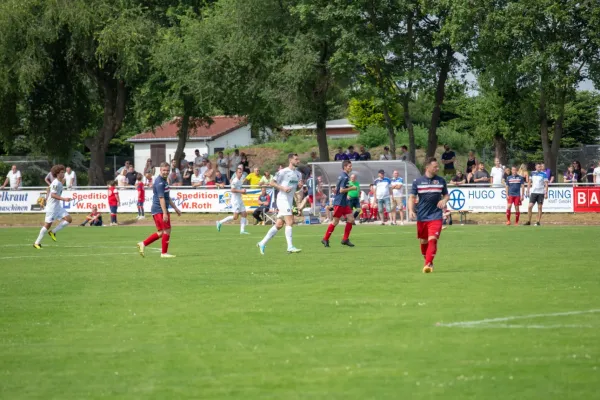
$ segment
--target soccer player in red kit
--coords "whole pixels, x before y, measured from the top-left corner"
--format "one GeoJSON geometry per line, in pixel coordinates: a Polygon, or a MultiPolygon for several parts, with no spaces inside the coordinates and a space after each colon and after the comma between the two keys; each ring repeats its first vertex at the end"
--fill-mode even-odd
{"type": "Polygon", "coordinates": [[[109,181],[108,184],[108,200],[110,211],[111,222],[110,225],[118,225],[117,218],[117,209],[120,204],[120,200],[118,190],[115,185],[115,181],[109,181]]]}
{"type": "Polygon", "coordinates": [[[167,179],[170,171],[170,167],[168,163],[164,162],[160,164],[160,174],[155,180],[153,186],[153,199],[151,211],[157,230],[145,240],[137,244],[140,256],[145,257],[144,248],[160,238],[162,238],[162,247],[161,258],[174,258],[175,256],[168,253],[168,248],[171,230],[170,217],[168,210],[169,205],[180,217],[181,212],[175,205],[170,197],[170,188],[168,184],[167,179]]]}
{"type": "Polygon", "coordinates": [[[335,228],[344,215],[346,218],[346,223],[343,238],[340,244],[351,247],[355,246],[349,241],[349,237],[354,221],[353,211],[349,204],[347,196],[348,192],[355,190],[355,187],[349,184],[350,179],[349,174],[352,170],[352,163],[348,160],[344,160],[342,163],[343,170],[338,178],[333,205],[334,206],[333,219],[329,225],[325,234],[321,242],[325,247],[329,247],[329,240],[335,228]]]}
{"type": "Polygon", "coordinates": [[[439,168],[437,160],[433,157],[426,160],[425,169],[425,174],[413,181],[411,193],[409,197],[409,214],[411,219],[417,219],[417,236],[420,241],[421,251],[425,259],[425,264],[423,270],[424,273],[429,273],[433,271],[433,262],[437,249],[437,242],[439,239],[442,228],[443,216],[443,211],[449,199],[446,181],[441,177],[437,175],[439,168]],[[418,200],[417,209],[415,214],[415,201],[418,195],[418,200]]]}
{"type": "Polygon", "coordinates": [[[136,186],[138,198],[137,201],[138,216],[137,218],[138,220],[145,219],[144,207],[145,197],[145,190],[143,181],[143,175],[140,173],[137,174],[137,179],[136,186]]]}

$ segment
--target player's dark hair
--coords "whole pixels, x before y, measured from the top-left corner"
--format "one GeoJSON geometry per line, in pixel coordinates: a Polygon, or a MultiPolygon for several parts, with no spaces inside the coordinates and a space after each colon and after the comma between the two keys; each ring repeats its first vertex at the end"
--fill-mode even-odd
{"type": "Polygon", "coordinates": [[[51,170],[52,175],[56,178],[61,172],[65,170],[65,169],[64,165],[59,164],[52,167],[51,170]]]}
{"type": "Polygon", "coordinates": [[[437,159],[434,157],[429,157],[431,158],[427,158],[425,162],[425,165],[428,166],[432,163],[435,162],[437,162],[437,159]]]}
{"type": "Polygon", "coordinates": [[[347,166],[348,165],[352,163],[350,160],[344,160],[342,163],[342,167],[344,170],[347,166]]]}
{"type": "Polygon", "coordinates": [[[144,176],[140,173],[138,173],[136,177],[138,181],[141,181],[143,177],[144,176]]]}
{"type": "Polygon", "coordinates": [[[288,156],[288,160],[290,160],[294,157],[298,156],[298,154],[296,153],[289,153],[288,156]]]}

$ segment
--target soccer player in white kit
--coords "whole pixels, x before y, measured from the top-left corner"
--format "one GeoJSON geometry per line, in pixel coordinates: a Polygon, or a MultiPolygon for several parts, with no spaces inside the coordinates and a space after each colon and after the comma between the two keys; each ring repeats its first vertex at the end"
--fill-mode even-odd
{"type": "Polygon", "coordinates": [[[41,229],[37,239],[33,245],[35,249],[42,249],[41,242],[46,233],[56,242],[56,233],[72,222],[72,218],[61,205],[61,201],[71,201],[71,198],[61,197],[63,189],[63,184],[61,183],[64,178],[65,168],[63,165],[57,165],[51,168],[51,175],[55,177],[50,186],[47,201],[44,225],[41,229]],[[52,224],[56,220],[61,220],[60,222],[53,230],[49,230],[52,224]]]}
{"type": "Polygon", "coordinates": [[[277,233],[283,226],[285,220],[285,232],[288,253],[299,253],[301,250],[294,247],[292,241],[292,227],[294,222],[293,211],[293,196],[297,189],[298,183],[301,179],[301,175],[296,169],[300,162],[299,158],[297,154],[288,154],[289,166],[278,171],[269,184],[278,191],[276,201],[278,212],[276,225],[271,228],[261,242],[257,243],[260,253],[264,255],[266,245],[277,233]]]}
{"type": "Polygon", "coordinates": [[[247,223],[247,212],[241,195],[246,193],[246,189],[242,189],[243,183],[243,167],[238,166],[234,175],[230,182],[231,186],[231,202],[234,215],[233,216],[229,216],[221,220],[216,222],[217,229],[220,233],[221,225],[232,220],[237,220],[241,214],[242,217],[240,223],[240,234],[250,234],[244,230],[247,223]]]}

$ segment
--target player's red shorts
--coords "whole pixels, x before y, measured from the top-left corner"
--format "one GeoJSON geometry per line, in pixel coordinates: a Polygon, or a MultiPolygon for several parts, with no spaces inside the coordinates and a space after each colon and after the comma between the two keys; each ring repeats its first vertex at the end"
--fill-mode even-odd
{"type": "Polygon", "coordinates": [[[340,218],[343,216],[350,214],[352,214],[352,209],[348,206],[334,206],[334,210],[333,215],[334,218],[340,218]]]}
{"type": "Polygon", "coordinates": [[[512,206],[514,204],[515,206],[519,206],[522,204],[520,196],[508,196],[507,199],[508,206],[512,206]]]}
{"type": "Polygon", "coordinates": [[[155,223],[156,228],[160,231],[169,229],[171,228],[170,219],[170,213],[169,215],[169,219],[166,221],[163,220],[163,215],[164,214],[161,213],[157,214],[153,214],[153,218],[155,223]]]}
{"type": "Polygon", "coordinates": [[[442,230],[443,220],[439,220],[425,221],[417,221],[417,237],[420,239],[427,239],[432,236],[438,238],[439,238],[440,234],[442,230]]]}

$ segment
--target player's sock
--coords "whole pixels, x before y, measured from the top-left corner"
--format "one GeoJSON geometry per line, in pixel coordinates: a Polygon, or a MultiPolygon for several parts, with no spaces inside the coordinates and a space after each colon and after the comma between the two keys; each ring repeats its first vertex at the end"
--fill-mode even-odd
{"type": "Polygon", "coordinates": [[[327,230],[323,239],[325,240],[329,240],[331,236],[335,229],[335,225],[331,224],[329,224],[327,230]]]}
{"type": "Polygon", "coordinates": [[[138,207],[138,216],[140,216],[140,218],[143,214],[143,208],[139,206],[138,207]]]}
{"type": "Polygon", "coordinates": [[[233,216],[229,216],[227,217],[226,217],[220,221],[218,222],[222,224],[223,224],[232,220],[233,220],[233,216]]]}
{"type": "Polygon", "coordinates": [[[143,218],[145,215],[144,207],[142,206],[140,208],[141,210],[141,214],[143,218]]]}
{"type": "Polygon", "coordinates": [[[507,221],[510,222],[511,214],[511,210],[509,209],[507,209],[506,212],[507,221]]]}
{"type": "Polygon", "coordinates": [[[352,223],[346,222],[346,225],[344,231],[343,240],[348,240],[349,238],[350,233],[352,229],[353,225],[352,223]]]}
{"type": "Polygon", "coordinates": [[[165,233],[163,233],[162,238],[162,254],[164,254],[168,253],[168,248],[170,235],[165,233]]]}
{"type": "Polygon", "coordinates": [[[437,249],[437,240],[429,240],[426,255],[426,261],[425,259],[426,264],[432,264],[435,257],[437,249]]]}
{"type": "Polygon", "coordinates": [[[111,213],[110,215],[111,219],[111,223],[114,223],[116,220],[116,214],[111,213]]]}
{"type": "Polygon", "coordinates": [[[521,212],[516,212],[516,214],[515,212],[516,218],[515,220],[517,225],[519,223],[520,213],[521,212]]]}
{"type": "Polygon", "coordinates": [[[290,226],[286,226],[285,229],[285,235],[287,243],[288,248],[289,248],[293,247],[292,238],[292,227],[290,226]]]}
{"type": "Polygon", "coordinates": [[[244,217],[242,217],[240,221],[240,232],[244,232],[245,231],[245,227],[247,223],[247,219],[244,217]]]}
{"type": "Polygon", "coordinates": [[[51,231],[54,233],[56,233],[64,228],[70,223],[64,220],[63,220],[51,231]]]}
{"type": "Polygon", "coordinates": [[[47,228],[44,226],[43,226],[40,231],[39,235],[36,241],[35,242],[36,244],[40,244],[43,238],[47,233],[47,228]]]}
{"type": "Polygon", "coordinates": [[[428,243],[424,243],[426,244],[421,243],[420,245],[421,249],[421,252],[424,257],[426,257],[427,252],[428,248],[428,243]]]}
{"type": "Polygon", "coordinates": [[[160,238],[158,234],[158,233],[155,232],[146,239],[143,242],[144,246],[148,246],[160,238]]]}
{"type": "Polygon", "coordinates": [[[278,230],[275,226],[274,226],[270,228],[270,229],[267,233],[263,239],[260,243],[262,245],[267,245],[265,244],[269,241],[277,234],[278,230]]]}

